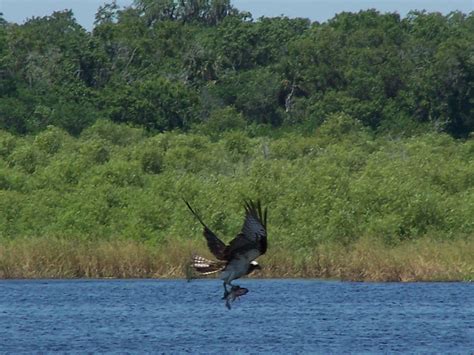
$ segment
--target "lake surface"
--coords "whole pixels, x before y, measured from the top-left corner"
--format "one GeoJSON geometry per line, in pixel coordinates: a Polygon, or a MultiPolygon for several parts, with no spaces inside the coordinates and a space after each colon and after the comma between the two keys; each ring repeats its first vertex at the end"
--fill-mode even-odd
{"type": "Polygon", "coordinates": [[[461,353],[472,354],[474,350],[474,284],[462,283],[361,283],[309,280],[253,280],[240,280],[238,284],[249,289],[249,293],[233,303],[231,311],[226,309],[222,300],[222,286],[219,280],[201,280],[188,283],[182,280],[24,280],[0,281],[0,352],[83,352],[244,353],[339,353],[343,352],[378,353],[396,352],[413,353],[461,353]]]}

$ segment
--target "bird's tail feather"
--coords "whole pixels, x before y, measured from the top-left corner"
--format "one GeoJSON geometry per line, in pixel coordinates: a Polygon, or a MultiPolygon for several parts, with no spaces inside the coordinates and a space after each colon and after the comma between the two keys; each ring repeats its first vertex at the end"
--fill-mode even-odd
{"type": "Polygon", "coordinates": [[[192,260],[192,265],[193,269],[203,275],[213,274],[214,273],[221,271],[224,265],[224,263],[217,261],[213,261],[205,258],[198,255],[193,255],[192,260]]]}

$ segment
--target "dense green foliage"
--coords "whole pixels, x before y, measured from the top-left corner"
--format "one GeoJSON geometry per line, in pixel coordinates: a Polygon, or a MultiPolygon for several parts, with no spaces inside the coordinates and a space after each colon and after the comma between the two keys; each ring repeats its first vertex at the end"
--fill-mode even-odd
{"type": "Polygon", "coordinates": [[[334,114],[312,136],[303,137],[296,133],[282,134],[280,138],[252,137],[252,130],[237,129],[222,133],[222,138],[213,141],[208,135],[170,132],[151,135],[145,130],[99,120],[76,138],[53,126],[35,136],[17,137],[2,131],[0,138],[0,237],[32,236],[56,236],[76,239],[125,238],[155,242],[183,241],[201,238],[200,226],[194,219],[181,199],[185,198],[197,208],[208,223],[222,235],[230,237],[242,226],[242,199],[261,197],[269,207],[271,240],[274,248],[290,246],[298,248],[332,242],[347,245],[363,237],[376,238],[390,245],[427,236],[447,240],[472,237],[474,230],[474,140],[457,141],[445,134],[431,133],[413,138],[391,139],[377,137],[357,121],[344,114],[334,114]]]}
{"type": "Polygon", "coordinates": [[[186,130],[214,119],[224,110],[236,112],[247,124],[266,124],[312,131],[332,114],[346,113],[377,132],[406,136],[428,131],[444,131],[455,137],[467,137],[474,128],[473,82],[474,78],[474,16],[455,12],[445,16],[435,13],[412,12],[402,20],[398,14],[381,14],[373,10],[356,13],[342,13],[323,24],[285,17],[252,19],[250,13],[243,13],[232,7],[229,0],[135,0],[133,7],[119,8],[114,2],[103,6],[98,10],[94,30],[89,33],[78,24],[70,11],[56,12],[49,16],[31,19],[22,25],[9,24],[0,17],[0,128],[15,133],[38,133],[53,124],[76,136],[99,119],[124,122],[154,131],[163,131],[178,128],[186,130]]]}
{"type": "Polygon", "coordinates": [[[322,25],[304,19],[266,18],[255,20],[233,8],[228,0],[136,0],[133,7],[120,9],[113,3],[99,8],[95,27],[90,34],[77,24],[71,12],[56,12],[44,18],[34,18],[21,25],[8,24],[0,18],[0,239],[41,236],[79,239],[130,239],[160,243],[200,238],[200,228],[180,199],[187,198],[220,234],[230,236],[241,227],[243,198],[261,198],[270,209],[270,232],[273,247],[298,249],[333,242],[341,247],[375,237],[386,246],[426,237],[446,241],[474,236],[474,119],[473,90],[474,16],[455,13],[449,15],[412,13],[402,20],[398,15],[366,11],[356,14],[342,13],[322,25]]]}

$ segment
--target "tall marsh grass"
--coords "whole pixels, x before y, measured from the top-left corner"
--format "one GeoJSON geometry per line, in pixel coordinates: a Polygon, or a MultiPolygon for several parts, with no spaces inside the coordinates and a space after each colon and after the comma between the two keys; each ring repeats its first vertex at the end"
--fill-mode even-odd
{"type": "Polygon", "coordinates": [[[447,242],[439,242],[427,239],[406,242],[394,247],[390,247],[375,240],[364,238],[350,246],[344,247],[334,244],[322,245],[307,253],[288,255],[288,251],[282,250],[270,254],[265,260],[265,268],[262,274],[266,277],[293,277],[316,278],[330,278],[354,281],[400,281],[404,282],[417,281],[474,281],[474,240],[459,240],[447,242]]]}
{"type": "MultiPolygon", "coordinates": [[[[348,247],[335,244],[324,244],[310,250],[290,250],[277,247],[270,248],[267,254],[260,259],[264,269],[251,277],[280,278],[323,278],[362,281],[467,281],[474,280],[474,242],[470,240],[459,240],[448,242],[438,242],[426,239],[404,243],[395,247],[390,247],[374,240],[363,239],[348,247]]],[[[131,240],[78,242],[59,238],[40,238],[26,239],[22,238],[11,241],[0,241],[0,278],[7,279],[20,278],[186,278],[186,266],[193,252],[209,256],[203,241],[178,241],[157,246],[131,240]]]]}

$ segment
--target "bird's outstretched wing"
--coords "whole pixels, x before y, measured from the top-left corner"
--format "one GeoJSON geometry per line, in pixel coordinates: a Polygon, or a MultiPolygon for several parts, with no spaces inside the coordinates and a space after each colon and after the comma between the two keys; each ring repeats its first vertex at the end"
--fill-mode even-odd
{"type": "Polygon", "coordinates": [[[250,261],[265,253],[267,248],[267,233],[266,229],[267,221],[267,208],[262,212],[260,201],[255,202],[249,201],[245,203],[245,209],[246,213],[244,223],[241,231],[230,243],[225,252],[230,259],[237,254],[246,254],[250,260],[250,261]]]}
{"type": "Polygon", "coordinates": [[[199,216],[193,209],[187,201],[183,199],[189,209],[193,214],[197,218],[204,228],[203,233],[206,239],[208,247],[212,254],[219,260],[227,260],[226,254],[225,249],[226,251],[226,245],[209,229],[199,216]]]}

